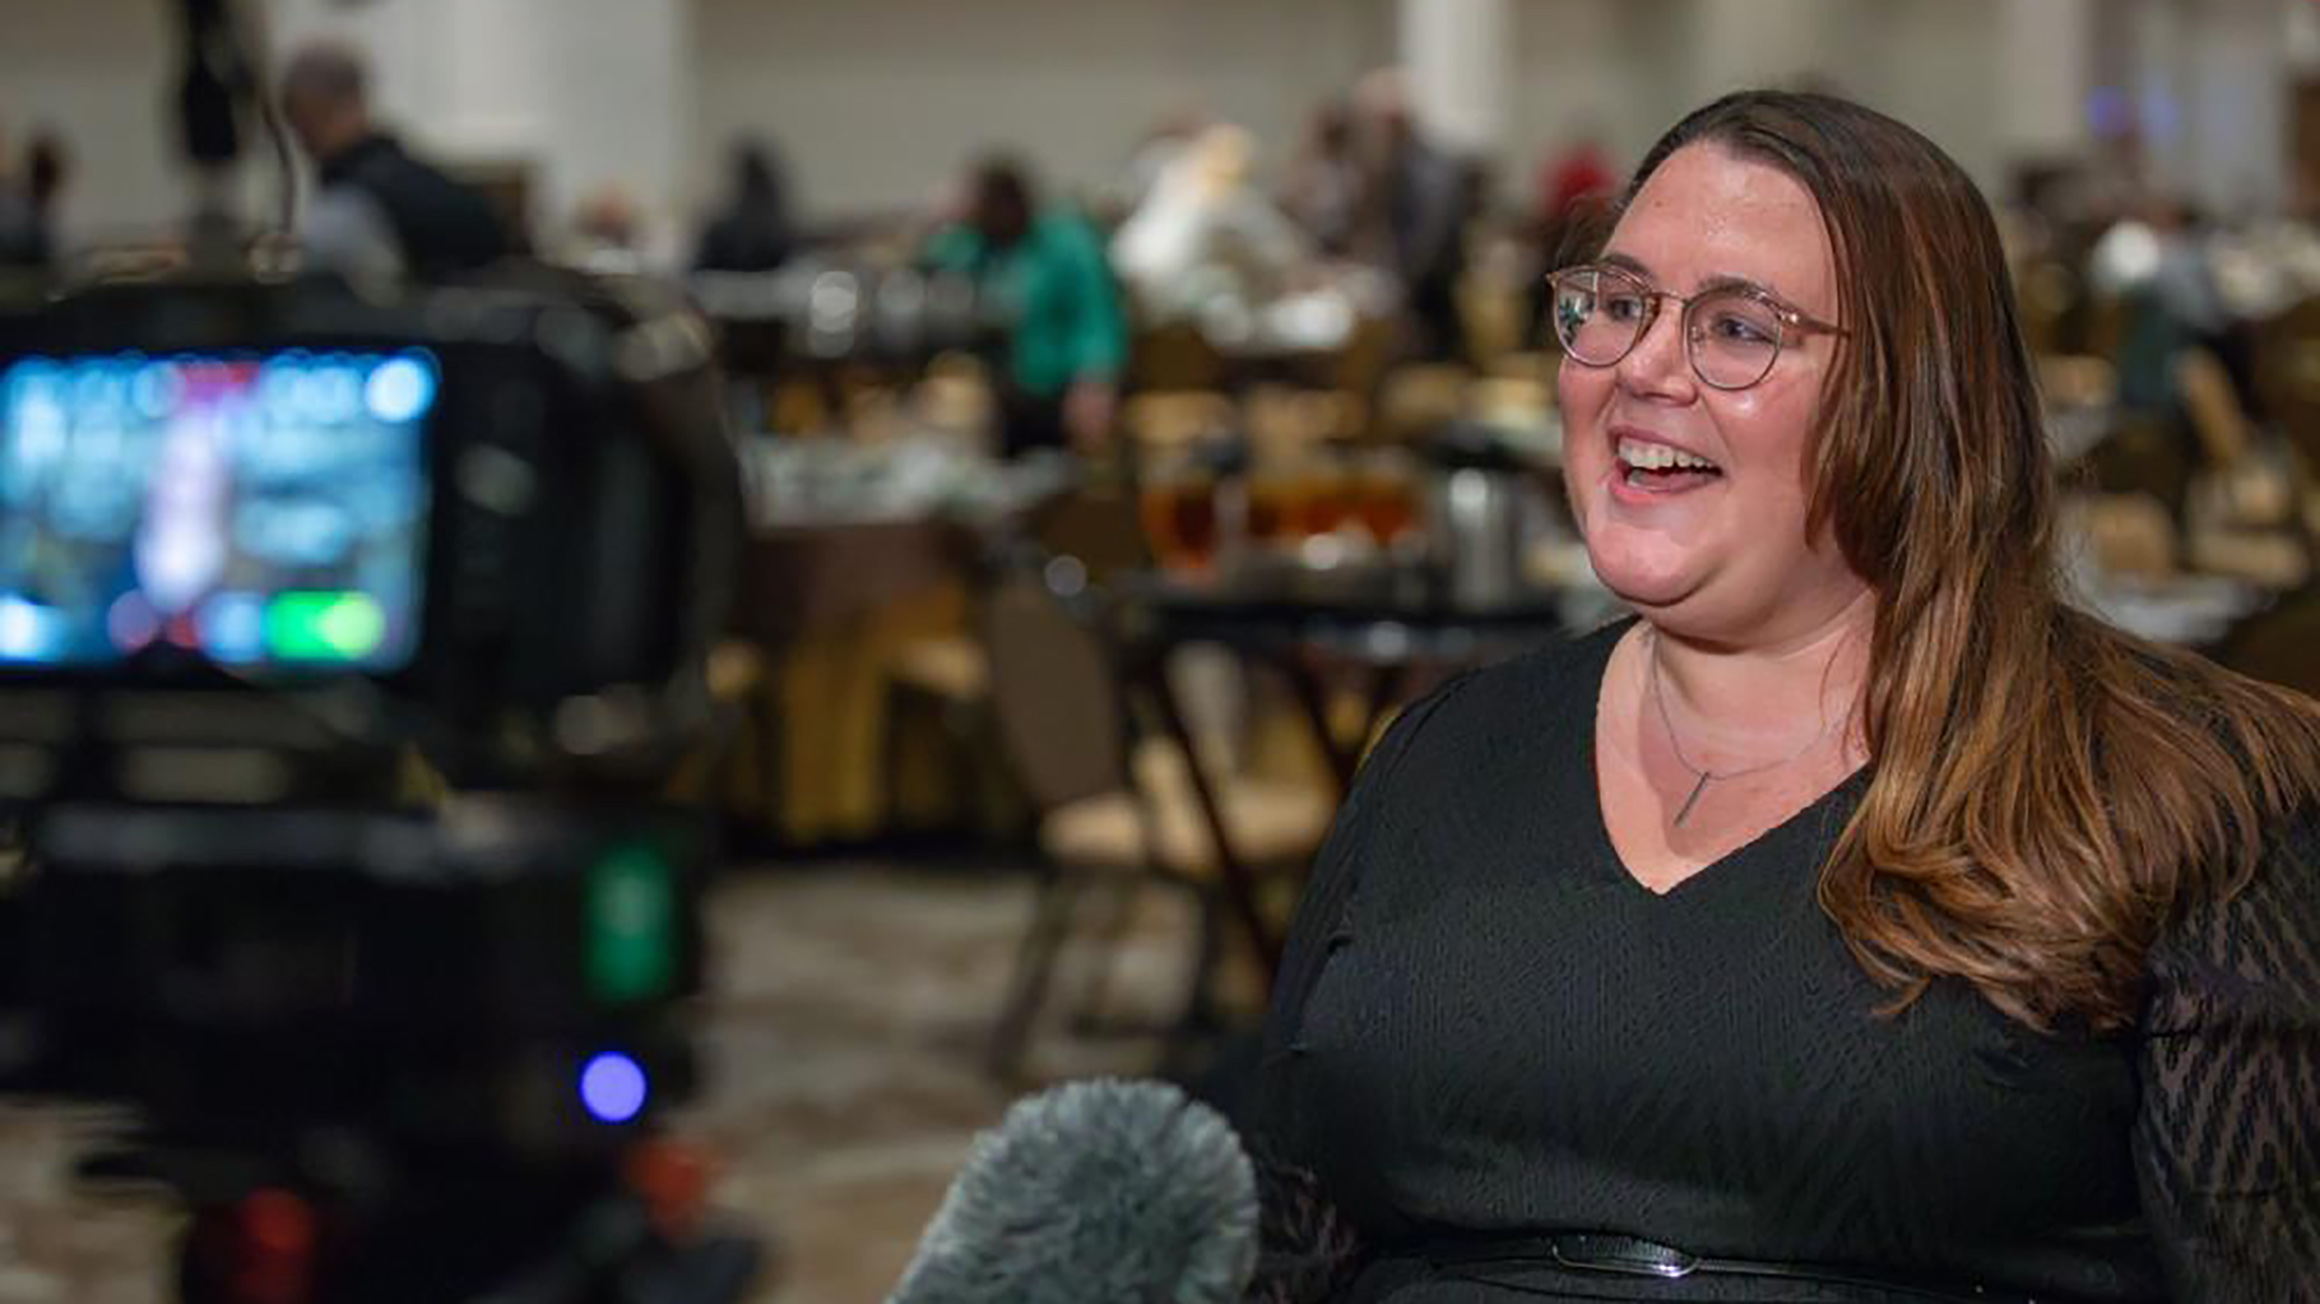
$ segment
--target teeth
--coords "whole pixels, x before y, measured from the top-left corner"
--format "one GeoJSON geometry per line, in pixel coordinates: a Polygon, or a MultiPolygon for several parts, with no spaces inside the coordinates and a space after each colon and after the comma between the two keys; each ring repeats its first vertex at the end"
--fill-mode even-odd
{"type": "Polygon", "coordinates": [[[1631,438],[1622,438],[1618,445],[1618,458],[1632,468],[1646,470],[1690,469],[1715,471],[1719,469],[1714,463],[1682,450],[1665,445],[1631,438]]]}

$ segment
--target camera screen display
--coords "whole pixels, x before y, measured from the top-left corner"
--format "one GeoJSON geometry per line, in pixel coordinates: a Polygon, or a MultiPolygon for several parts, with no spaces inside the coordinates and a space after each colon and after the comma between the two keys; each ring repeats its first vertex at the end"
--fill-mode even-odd
{"type": "Polygon", "coordinates": [[[432,354],[410,351],[27,358],[0,368],[0,667],[101,668],[171,648],[243,672],[401,669],[418,646],[429,497],[425,432],[441,374],[432,354]]]}

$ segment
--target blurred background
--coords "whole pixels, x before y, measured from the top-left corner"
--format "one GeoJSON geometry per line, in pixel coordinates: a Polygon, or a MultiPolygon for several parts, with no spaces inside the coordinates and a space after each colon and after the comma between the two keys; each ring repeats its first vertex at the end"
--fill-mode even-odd
{"type": "MultiPolygon", "coordinates": [[[[1741,85],[1813,87],[1861,99],[1921,129],[1961,161],[1998,209],[2068,491],[2066,554],[2082,598],[2126,626],[2310,692],[2320,681],[2320,3],[2308,0],[869,0],[270,0],[244,5],[264,86],[317,41],[363,70],[367,121],[483,198],[529,256],[678,286],[715,330],[751,512],[741,602],[712,672],[725,719],[669,793],[717,814],[731,850],[709,903],[714,975],[698,1010],[705,1086],[673,1124],[717,1157],[714,1200],[772,1242],[761,1300],[827,1304],[883,1298],[977,1130],[1028,1086],[1092,1072],[1170,1075],[1232,1110],[1244,1104],[1267,981],[1306,864],[1369,739],[1397,707],[1445,675],[1612,616],[1561,506],[1554,339],[1541,322],[1542,275],[1583,254],[1635,159],[1686,110],[1741,85]]],[[[175,127],[181,18],[161,0],[8,0],[0,18],[0,260],[21,278],[84,276],[179,245],[196,211],[266,221],[291,181],[312,201],[334,183],[262,147],[194,184],[175,127]]],[[[149,1191],[71,1182],[72,1150],[113,1123],[102,1112],[0,1104],[0,1302],[164,1300],[175,1209],[149,1191]]]]}

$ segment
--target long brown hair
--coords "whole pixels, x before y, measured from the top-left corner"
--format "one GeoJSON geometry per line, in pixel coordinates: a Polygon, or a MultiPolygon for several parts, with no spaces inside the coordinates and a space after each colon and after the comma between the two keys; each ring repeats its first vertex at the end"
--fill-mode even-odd
{"type": "Polygon", "coordinates": [[[1814,196],[1831,238],[1845,326],[1812,441],[1809,531],[1830,530],[1853,568],[1877,590],[1877,612],[1861,721],[1874,766],[1864,797],[1822,873],[1819,897],[1863,967],[1906,1007],[1935,979],[1963,978],[2005,1014],[2037,1028],[2068,1020],[2107,1030],[2132,1021],[2146,950],[2182,901],[2244,886],[2280,821],[2320,794],[2320,710],[2309,700],[2122,633],[2065,601],[2055,565],[2055,490],[2033,369],[2016,320],[2009,272],[1988,207],[1962,169],[1919,133],[1865,107],[1823,95],[1757,91],[1731,95],[1687,116],[1639,164],[1627,198],[1677,149],[1704,142],[1788,173],[1814,196]]]}

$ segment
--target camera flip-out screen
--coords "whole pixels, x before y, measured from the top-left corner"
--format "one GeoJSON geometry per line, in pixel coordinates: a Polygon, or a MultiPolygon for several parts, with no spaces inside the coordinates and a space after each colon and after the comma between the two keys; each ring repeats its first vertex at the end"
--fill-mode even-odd
{"type": "Polygon", "coordinates": [[[102,671],[143,657],[180,655],[244,673],[391,672],[406,667],[419,643],[430,496],[426,431],[441,376],[435,357],[423,349],[387,351],[83,356],[21,359],[0,368],[0,669],[102,671]]]}

